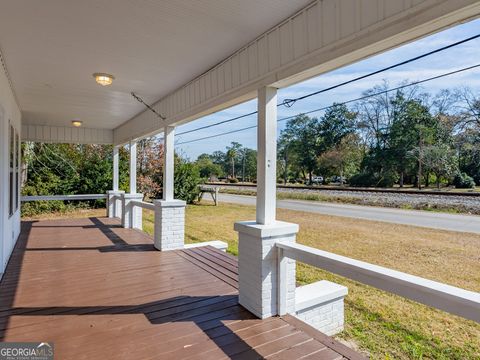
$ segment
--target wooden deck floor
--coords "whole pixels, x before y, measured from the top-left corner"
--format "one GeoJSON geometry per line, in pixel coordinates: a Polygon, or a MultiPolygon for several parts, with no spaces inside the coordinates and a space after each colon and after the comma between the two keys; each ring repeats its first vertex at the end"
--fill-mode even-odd
{"type": "Polygon", "coordinates": [[[138,231],[122,229],[116,220],[100,218],[23,222],[21,235],[0,285],[0,341],[32,341],[55,342],[55,359],[221,359],[225,358],[246,359],[268,358],[275,359],[327,359],[360,358],[355,352],[290,316],[260,320],[238,305],[237,290],[237,262],[235,258],[210,247],[170,252],[159,252],[154,249],[151,238],[138,231]]]}

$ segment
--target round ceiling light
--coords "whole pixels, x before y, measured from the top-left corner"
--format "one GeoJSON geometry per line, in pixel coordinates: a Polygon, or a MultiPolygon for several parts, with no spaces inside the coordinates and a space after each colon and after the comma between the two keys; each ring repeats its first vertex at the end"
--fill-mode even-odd
{"type": "Polygon", "coordinates": [[[73,126],[78,127],[82,126],[83,122],[82,124],[82,121],[78,120],[74,120],[71,122],[73,126]]]}
{"type": "Polygon", "coordinates": [[[106,86],[111,85],[114,79],[114,76],[106,73],[94,73],[93,75],[97,83],[103,86],[106,86]]]}

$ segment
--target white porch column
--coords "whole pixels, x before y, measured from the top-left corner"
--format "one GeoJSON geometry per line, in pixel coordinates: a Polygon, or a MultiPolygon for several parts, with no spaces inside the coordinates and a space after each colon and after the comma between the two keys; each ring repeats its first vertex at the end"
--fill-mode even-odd
{"type": "Polygon", "coordinates": [[[174,144],[175,128],[167,125],[164,130],[164,158],[163,189],[163,196],[162,200],[155,200],[154,246],[161,251],[180,249],[184,247],[185,210],[186,202],[181,200],[174,200],[174,144]]]}
{"type": "Polygon", "coordinates": [[[168,201],[173,200],[174,196],[174,144],[175,128],[170,126],[166,126],[164,130],[164,159],[163,190],[163,200],[168,201]]]}
{"type": "Polygon", "coordinates": [[[115,217],[122,218],[122,201],[120,197],[123,191],[119,191],[119,146],[113,146],[113,190],[107,191],[107,215],[110,219],[115,217]]]}
{"type": "Polygon", "coordinates": [[[256,221],[237,222],[234,228],[239,234],[239,303],[258,317],[265,318],[276,315],[280,313],[278,303],[279,281],[285,282],[282,288],[286,294],[284,310],[289,313],[295,313],[295,261],[288,259],[282,263],[284,274],[280,279],[277,262],[278,258],[275,243],[280,242],[295,242],[298,225],[284,222],[276,221],[276,158],[277,116],[277,88],[263,87],[258,92],[257,193],[256,221]]]}
{"type": "Polygon", "coordinates": [[[137,194],[136,178],[137,166],[137,145],[136,141],[131,141],[129,145],[129,175],[130,179],[129,190],[129,194],[121,194],[122,206],[122,226],[125,228],[133,228],[142,229],[142,221],[143,209],[137,206],[132,206],[131,201],[135,200],[139,201],[143,200],[143,194],[137,194]]]}
{"type": "Polygon", "coordinates": [[[256,219],[257,223],[266,225],[274,223],[276,218],[276,185],[277,123],[277,89],[272,87],[264,87],[258,90],[258,119],[257,142],[257,196],[256,219]]]}
{"type": "Polygon", "coordinates": [[[130,184],[129,189],[131,194],[135,194],[137,191],[137,158],[137,145],[136,141],[132,141],[130,142],[129,157],[129,170],[130,184]]]}
{"type": "Polygon", "coordinates": [[[119,147],[114,145],[113,150],[113,191],[118,191],[119,189],[119,147]]]}

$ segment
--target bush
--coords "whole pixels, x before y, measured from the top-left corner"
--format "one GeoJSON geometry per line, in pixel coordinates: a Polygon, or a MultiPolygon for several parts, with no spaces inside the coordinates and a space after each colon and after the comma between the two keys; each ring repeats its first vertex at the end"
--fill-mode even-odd
{"type": "Polygon", "coordinates": [[[374,176],[370,174],[364,173],[358,173],[360,174],[353,175],[349,180],[349,186],[367,187],[374,186],[375,182],[374,176]]]}
{"type": "Polygon", "coordinates": [[[198,167],[194,164],[181,161],[176,164],[175,169],[175,174],[174,195],[176,199],[180,199],[185,201],[188,203],[193,203],[194,200],[196,200],[199,194],[199,185],[201,181],[200,173],[198,167]]]}
{"type": "Polygon", "coordinates": [[[467,189],[475,188],[475,182],[473,178],[465,173],[460,173],[460,172],[455,175],[455,176],[453,180],[453,184],[456,188],[467,189]]]}
{"type": "Polygon", "coordinates": [[[240,181],[236,178],[231,178],[227,181],[230,183],[234,183],[234,184],[239,182],[240,181]]]}
{"type": "Polygon", "coordinates": [[[349,179],[349,186],[368,187],[392,187],[397,180],[397,176],[393,172],[380,175],[367,173],[363,172],[365,173],[360,173],[353,176],[349,179]]]}

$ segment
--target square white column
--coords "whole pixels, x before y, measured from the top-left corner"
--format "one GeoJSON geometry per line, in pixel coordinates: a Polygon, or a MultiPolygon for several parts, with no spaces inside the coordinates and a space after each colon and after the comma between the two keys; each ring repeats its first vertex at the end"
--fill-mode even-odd
{"type": "Polygon", "coordinates": [[[164,129],[164,158],[163,189],[163,200],[170,201],[174,199],[174,144],[175,128],[167,125],[164,129]]]}
{"type": "Polygon", "coordinates": [[[289,223],[276,221],[276,175],[277,119],[277,89],[272,87],[264,87],[258,90],[257,171],[257,196],[256,221],[236,223],[234,228],[239,234],[239,303],[261,319],[279,314],[279,293],[281,288],[284,293],[283,311],[291,313],[295,312],[295,261],[287,258],[283,264],[281,279],[278,264],[278,252],[275,244],[279,242],[295,243],[298,225],[289,223]],[[284,286],[278,286],[281,280],[284,286]]]}
{"type": "Polygon", "coordinates": [[[119,189],[119,148],[118,146],[114,146],[113,151],[113,191],[118,191],[119,189]]]}
{"type": "Polygon", "coordinates": [[[154,241],[155,248],[161,251],[184,249],[185,217],[185,212],[186,202],[181,200],[154,200],[155,210],[154,241]]]}
{"type": "Polygon", "coordinates": [[[129,174],[130,182],[129,189],[131,194],[135,194],[137,191],[137,144],[134,140],[130,142],[130,146],[129,153],[130,151],[129,162],[129,174]]]}
{"type": "Polygon", "coordinates": [[[135,200],[138,201],[143,201],[143,194],[122,194],[122,227],[129,228],[142,229],[142,208],[137,206],[133,206],[131,202],[135,200]]]}
{"type": "Polygon", "coordinates": [[[239,253],[238,257],[239,267],[239,303],[255,315],[262,319],[279,314],[279,281],[285,282],[287,300],[286,305],[288,313],[295,313],[295,261],[287,258],[286,270],[283,279],[279,278],[277,249],[274,245],[278,242],[287,243],[295,243],[299,225],[278,221],[274,224],[264,225],[251,221],[249,222],[237,222],[234,228],[239,234],[239,253]]]}
{"type": "Polygon", "coordinates": [[[276,186],[277,138],[277,89],[272,87],[264,87],[258,90],[258,117],[257,140],[257,196],[256,221],[260,224],[270,224],[275,222],[276,216],[276,186]]]}

